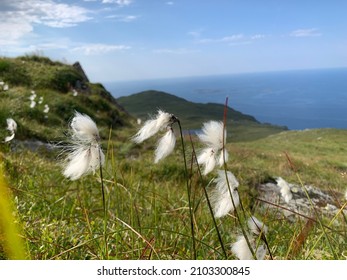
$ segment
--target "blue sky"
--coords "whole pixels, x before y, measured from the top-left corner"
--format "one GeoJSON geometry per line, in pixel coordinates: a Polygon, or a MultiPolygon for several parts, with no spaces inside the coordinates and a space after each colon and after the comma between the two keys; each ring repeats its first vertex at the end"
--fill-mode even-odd
{"type": "Polygon", "coordinates": [[[70,63],[80,61],[92,82],[104,82],[124,80],[136,80],[265,71],[341,67],[347,67],[347,1],[279,0],[177,0],[170,1],[160,0],[0,0],[0,56],[15,56],[33,53],[43,54],[53,59],[70,63]]]}

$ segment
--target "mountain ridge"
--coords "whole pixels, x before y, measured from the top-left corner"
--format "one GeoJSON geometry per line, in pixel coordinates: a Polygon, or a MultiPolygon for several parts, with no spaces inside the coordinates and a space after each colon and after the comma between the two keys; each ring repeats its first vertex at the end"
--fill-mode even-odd
{"type": "MultiPolygon", "coordinates": [[[[216,103],[196,103],[163,91],[148,90],[117,98],[117,102],[131,114],[140,119],[147,119],[151,114],[155,114],[158,109],[165,110],[177,116],[181,121],[183,129],[188,130],[196,130],[201,128],[202,123],[211,120],[223,120],[224,111],[225,105],[216,103]]],[[[261,138],[276,133],[281,132],[288,129],[284,127],[261,123],[254,117],[250,115],[244,114],[228,106],[227,115],[227,129],[242,135],[233,135],[231,139],[238,140],[253,140],[257,138],[261,138]]]]}

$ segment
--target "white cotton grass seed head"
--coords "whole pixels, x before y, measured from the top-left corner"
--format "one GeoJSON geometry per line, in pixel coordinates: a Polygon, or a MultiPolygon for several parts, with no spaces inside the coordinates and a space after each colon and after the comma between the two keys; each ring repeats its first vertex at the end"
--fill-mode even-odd
{"type": "Polygon", "coordinates": [[[227,171],[227,178],[224,170],[218,170],[218,177],[213,181],[217,184],[212,188],[210,192],[210,200],[213,212],[216,218],[220,218],[235,210],[235,207],[238,207],[240,203],[239,196],[237,190],[239,183],[234,175],[229,171],[227,171]]]}
{"type": "Polygon", "coordinates": [[[7,118],[6,120],[7,124],[7,128],[6,129],[12,134],[9,136],[5,137],[4,143],[9,142],[14,139],[15,135],[15,131],[17,130],[17,123],[11,118],[7,118]]]}
{"type": "Polygon", "coordinates": [[[219,167],[223,167],[225,162],[227,162],[229,157],[229,155],[227,151],[225,150],[227,149],[222,149],[219,156],[218,163],[219,167]]]}
{"type": "Polygon", "coordinates": [[[43,112],[46,114],[48,114],[50,109],[48,104],[46,104],[45,103],[43,112]]]}
{"type": "Polygon", "coordinates": [[[204,170],[203,175],[206,175],[213,170],[217,163],[221,168],[228,159],[228,153],[225,149],[226,138],[227,134],[222,121],[210,121],[203,124],[202,128],[202,132],[197,135],[199,139],[207,148],[203,149],[198,156],[198,165],[204,165],[204,170]]]}
{"type": "Polygon", "coordinates": [[[17,129],[17,123],[13,120],[15,119],[9,118],[6,119],[7,125],[7,130],[9,130],[11,134],[14,134],[17,129]]]}
{"type": "Polygon", "coordinates": [[[262,234],[266,234],[268,230],[267,226],[262,222],[255,217],[253,216],[251,216],[248,220],[247,224],[249,229],[253,234],[258,236],[262,234]]]}
{"type": "Polygon", "coordinates": [[[65,177],[71,180],[76,180],[83,176],[93,172],[94,173],[100,166],[100,164],[103,165],[105,160],[105,157],[101,149],[98,145],[93,145],[89,147],[77,146],[76,145],[75,149],[70,152],[66,159],[66,164],[63,173],[65,177]]]}
{"type": "Polygon", "coordinates": [[[88,115],[84,114],[82,114],[76,111],[74,116],[71,122],[70,121],[70,125],[72,132],[72,138],[75,140],[83,142],[98,142],[100,139],[98,129],[95,123],[88,115]]]}
{"type": "Polygon", "coordinates": [[[282,178],[280,177],[279,176],[276,180],[277,184],[280,188],[280,192],[282,197],[287,204],[290,202],[293,197],[289,184],[282,178]]]}
{"type": "Polygon", "coordinates": [[[209,173],[215,168],[216,162],[215,152],[213,148],[204,148],[197,157],[197,161],[199,165],[203,165],[204,166],[203,175],[207,175],[209,173]]]}
{"type": "Polygon", "coordinates": [[[36,101],[32,100],[30,104],[30,108],[34,108],[36,105],[36,101]]]}
{"type": "Polygon", "coordinates": [[[173,130],[170,126],[165,134],[158,142],[157,147],[155,151],[155,161],[153,162],[157,163],[164,158],[170,154],[171,154],[174,149],[176,141],[176,138],[173,130]]]}
{"type": "Polygon", "coordinates": [[[156,117],[153,119],[147,120],[138,132],[132,137],[132,141],[133,141],[138,144],[153,136],[161,130],[166,128],[174,123],[176,119],[175,116],[169,113],[165,112],[161,110],[158,110],[156,117]]]}
{"type": "Polygon", "coordinates": [[[94,121],[87,115],[76,112],[70,124],[71,143],[65,150],[68,154],[65,160],[64,165],[63,175],[70,180],[76,180],[83,176],[95,171],[104,164],[105,158],[104,154],[101,149],[99,141],[100,139],[98,129],[94,121]]]}
{"type": "Polygon", "coordinates": [[[30,97],[28,98],[32,101],[34,101],[35,100],[37,96],[35,92],[32,92],[30,97]]]}
{"type": "MultiPolygon", "coordinates": [[[[247,243],[246,238],[242,235],[237,237],[237,241],[231,245],[231,250],[234,255],[240,260],[253,260],[254,258],[252,253],[247,243]]],[[[249,237],[250,244],[255,253],[257,260],[263,260],[265,257],[266,253],[266,249],[265,245],[257,245],[254,239],[250,238],[249,237]]]]}
{"type": "Polygon", "coordinates": [[[14,133],[10,136],[5,137],[5,138],[4,142],[7,143],[5,142],[9,142],[14,139],[15,135],[14,133]]]}
{"type": "Polygon", "coordinates": [[[202,133],[198,133],[198,139],[209,147],[211,147],[218,151],[224,147],[226,139],[226,130],[224,130],[224,127],[223,122],[219,121],[211,121],[204,123],[202,129],[202,133]],[[223,135],[223,130],[224,132],[224,138],[223,135]],[[224,139],[224,144],[223,141],[223,137],[224,139]]]}

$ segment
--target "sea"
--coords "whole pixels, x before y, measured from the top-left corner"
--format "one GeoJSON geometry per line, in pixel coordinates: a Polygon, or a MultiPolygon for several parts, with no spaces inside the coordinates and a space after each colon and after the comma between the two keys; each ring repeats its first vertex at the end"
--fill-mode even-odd
{"type": "Polygon", "coordinates": [[[236,74],[178,78],[112,82],[103,84],[109,90],[115,98],[129,95],[147,90],[154,90],[163,91],[183,98],[189,101],[201,103],[216,103],[225,104],[227,97],[229,106],[243,113],[254,116],[260,122],[283,126],[293,130],[298,130],[320,128],[332,128],[347,129],[347,68],[337,68],[333,69],[297,70],[286,71],[236,74]]]}

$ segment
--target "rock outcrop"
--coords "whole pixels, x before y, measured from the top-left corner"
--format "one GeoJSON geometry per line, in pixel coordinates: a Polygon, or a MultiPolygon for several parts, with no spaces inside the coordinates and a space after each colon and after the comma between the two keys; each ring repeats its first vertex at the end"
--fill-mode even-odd
{"type": "MultiPolygon", "coordinates": [[[[262,204],[275,209],[281,213],[290,220],[294,221],[296,218],[305,217],[313,217],[317,216],[317,213],[331,217],[337,214],[342,208],[344,201],[344,195],[341,193],[333,191],[324,191],[310,185],[302,186],[285,182],[283,179],[279,178],[277,180],[260,184],[256,187],[258,195],[257,200],[262,204]]],[[[343,211],[347,216],[347,208],[345,207],[343,211]]]]}

